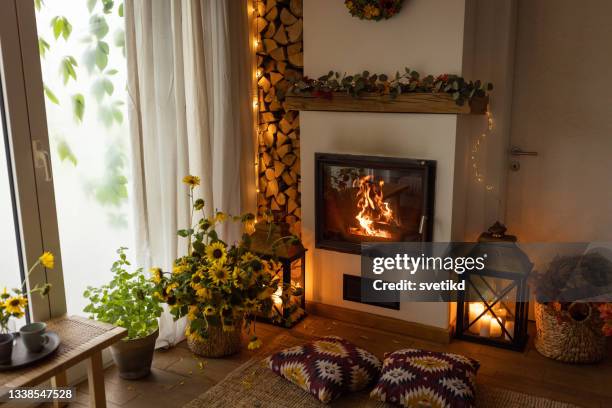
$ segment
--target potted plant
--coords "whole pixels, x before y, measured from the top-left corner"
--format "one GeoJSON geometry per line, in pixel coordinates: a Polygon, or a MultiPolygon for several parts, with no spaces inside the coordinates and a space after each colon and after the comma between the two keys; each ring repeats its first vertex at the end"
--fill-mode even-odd
{"type": "Polygon", "coordinates": [[[589,294],[595,292],[594,288],[606,287],[612,284],[612,264],[607,258],[596,252],[580,255],[557,256],[550,263],[546,271],[534,273],[530,280],[535,292],[535,310],[537,334],[535,342],[536,349],[543,355],[556,360],[573,363],[590,363],[602,360],[606,353],[606,336],[612,336],[612,303],[605,303],[588,300],[589,294]],[[583,295],[586,301],[575,301],[583,295]]]}
{"type": "Polygon", "coordinates": [[[171,273],[165,273],[158,269],[152,269],[152,279],[156,285],[157,296],[167,303],[175,319],[187,316],[186,336],[190,350],[196,354],[209,357],[220,357],[239,352],[241,345],[241,334],[243,325],[252,332],[248,348],[253,350],[262,344],[256,336],[254,324],[256,315],[269,312],[270,302],[261,302],[271,297],[278,288],[279,278],[273,278],[274,261],[261,259],[249,250],[250,237],[255,231],[255,217],[251,214],[246,214],[241,217],[232,217],[219,211],[210,218],[204,212],[204,202],[201,198],[194,201],[194,190],[199,184],[199,177],[187,176],[183,180],[189,187],[189,194],[192,205],[192,220],[194,211],[202,212],[202,217],[192,228],[178,231],[178,235],[189,239],[187,255],[176,259],[171,273]],[[242,222],[243,228],[242,240],[238,243],[229,244],[221,240],[217,234],[216,226],[231,219],[242,222]]]}
{"type": "MultiPolygon", "coordinates": [[[[21,288],[24,286],[25,280],[21,284],[19,288],[14,288],[9,292],[5,286],[0,296],[0,364],[6,364],[10,363],[12,354],[14,335],[9,332],[9,323],[12,318],[20,319],[24,316],[28,302],[28,292],[22,292],[21,288]]],[[[36,267],[40,265],[48,269],[54,269],[54,255],[50,252],[44,252],[29,270],[26,279],[28,278],[36,267]]],[[[42,296],[46,296],[51,288],[51,284],[46,284],[41,286],[39,285],[30,290],[29,294],[37,292],[42,296]]]]}
{"type": "Polygon", "coordinates": [[[154,297],[154,286],[147,278],[140,268],[131,273],[125,268],[131,265],[125,254],[126,248],[122,247],[117,250],[119,258],[112,266],[113,278],[109,283],[98,288],[88,287],[83,295],[91,302],[84,309],[93,319],[123,327],[127,329],[127,337],[111,346],[111,352],[113,359],[119,370],[120,377],[126,379],[139,379],[149,374],[155,346],[155,342],[158,336],[158,318],[161,314],[162,308],[154,297]]]}

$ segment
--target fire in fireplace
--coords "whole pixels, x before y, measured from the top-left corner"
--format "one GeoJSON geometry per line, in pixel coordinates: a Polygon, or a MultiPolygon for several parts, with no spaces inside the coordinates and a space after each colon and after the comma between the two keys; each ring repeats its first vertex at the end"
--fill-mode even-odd
{"type": "Polygon", "coordinates": [[[391,242],[430,241],[432,237],[432,228],[436,161],[406,159],[370,156],[361,156],[315,153],[316,224],[316,247],[360,254],[362,242],[391,242]]]}

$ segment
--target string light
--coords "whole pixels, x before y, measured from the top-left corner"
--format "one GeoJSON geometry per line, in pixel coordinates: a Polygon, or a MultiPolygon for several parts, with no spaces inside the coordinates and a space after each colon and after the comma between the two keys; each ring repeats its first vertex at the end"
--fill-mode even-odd
{"type": "MultiPolygon", "coordinates": [[[[493,117],[488,106],[487,107],[486,115],[487,117],[487,130],[475,138],[472,148],[470,158],[472,162],[473,176],[476,182],[483,183],[487,180],[484,174],[480,169],[480,162],[479,164],[481,146],[487,138],[487,132],[491,132],[493,129],[493,117]]],[[[489,192],[494,190],[494,186],[490,184],[486,184],[485,189],[489,192]]]]}
{"type": "Polygon", "coordinates": [[[251,7],[250,6],[253,35],[253,57],[252,61],[253,69],[253,93],[254,125],[253,130],[255,133],[256,144],[254,164],[255,180],[255,202],[258,207],[258,200],[260,192],[259,175],[260,164],[259,157],[260,134],[259,123],[258,83],[258,79],[262,74],[261,70],[258,68],[257,53],[259,45],[259,37],[258,14],[259,5],[258,0],[252,0],[251,7]]]}

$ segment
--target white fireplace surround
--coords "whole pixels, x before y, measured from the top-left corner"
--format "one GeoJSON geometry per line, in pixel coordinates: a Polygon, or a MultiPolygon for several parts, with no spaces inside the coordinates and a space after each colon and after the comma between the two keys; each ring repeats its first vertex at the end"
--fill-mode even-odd
{"type": "MultiPolygon", "coordinates": [[[[315,248],[315,218],[314,161],[315,153],[351,154],[434,160],[437,164],[433,240],[439,242],[465,239],[468,215],[466,197],[473,194],[470,179],[469,146],[473,130],[483,123],[483,117],[460,117],[456,115],[323,112],[300,112],[301,143],[302,235],[307,252],[307,300],[386,316],[447,330],[454,317],[454,310],[446,303],[403,303],[398,311],[342,300],[342,274],[360,275],[360,256],[315,248]]],[[[389,20],[380,22],[368,22],[351,17],[341,1],[304,0],[304,46],[305,76],[318,77],[331,69],[352,74],[366,69],[371,72],[392,74],[406,65],[423,73],[465,73],[474,58],[465,56],[474,54],[473,31],[471,14],[475,13],[477,0],[407,0],[401,13],[389,20]]]]}

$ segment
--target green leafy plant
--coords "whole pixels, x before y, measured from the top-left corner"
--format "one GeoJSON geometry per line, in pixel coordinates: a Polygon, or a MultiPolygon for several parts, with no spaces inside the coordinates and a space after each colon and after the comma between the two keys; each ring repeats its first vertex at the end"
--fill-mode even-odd
{"type": "Polygon", "coordinates": [[[483,97],[494,88],[491,83],[486,83],[479,81],[468,81],[457,75],[446,74],[435,77],[431,75],[423,77],[417,71],[406,68],[402,74],[398,70],[393,78],[385,74],[371,74],[368,70],[352,75],[342,75],[338,72],[331,71],[327,74],[315,79],[305,77],[300,80],[294,81],[290,92],[294,94],[309,93],[319,97],[332,98],[334,93],[346,93],[354,97],[358,97],[366,93],[382,95],[388,95],[393,98],[405,93],[443,93],[450,94],[455,101],[457,105],[461,106],[474,97],[483,97]]]}
{"type": "Polygon", "coordinates": [[[158,302],[153,296],[154,286],[143,273],[141,268],[131,272],[126,269],[130,264],[125,253],[126,247],[121,247],[116,251],[120,258],[112,264],[113,278],[109,283],[98,288],[88,287],[83,296],[87,298],[91,303],[84,308],[85,313],[90,313],[93,319],[123,327],[128,330],[127,338],[132,339],[145,337],[155,331],[159,327],[157,318],[161,315],[162,309],[158,302]]]}

